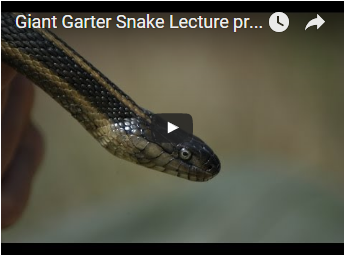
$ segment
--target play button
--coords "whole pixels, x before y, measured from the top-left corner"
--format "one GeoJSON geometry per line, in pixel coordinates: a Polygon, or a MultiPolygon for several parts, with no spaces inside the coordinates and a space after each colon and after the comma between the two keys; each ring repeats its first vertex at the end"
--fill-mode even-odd
{"type": "Polygon", "coordinates": [[[179,127],[169,122],[167,122],[167,133],[169,133],[179,128],[179,127]]]}
{"type": "Polygon", "coordinates": [[[154,114],[152,117],[151,129],[153,138],[159,142],[169,142],[180,143],[191,140],[193,135],[193,121],[191,115],[187,114],[173,113],[166,113],[162,114],[154,114]]]}

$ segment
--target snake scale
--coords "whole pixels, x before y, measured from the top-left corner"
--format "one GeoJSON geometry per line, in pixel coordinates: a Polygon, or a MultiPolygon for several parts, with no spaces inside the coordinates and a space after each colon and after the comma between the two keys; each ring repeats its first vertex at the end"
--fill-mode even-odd
{"type": "Polygon", "coordinates": [[[39,28],[18,28],[15,23],[15,19],[18,14],[5,12],[1,14],[1,45],[2,61],[6,63],[35,83],[63,107],[105,148],[113,155],[126,160],[158,171],[194,181],[207,181],[220,172],[220,161],[210,147],[200,139],[193,135],[191,140],[178,143],[170,142],[160,143],[156,141],[151,131],[152,113],[138,105],[116,85],[107,78],[99,71],[57,36],[47,29],[39,28]]]}

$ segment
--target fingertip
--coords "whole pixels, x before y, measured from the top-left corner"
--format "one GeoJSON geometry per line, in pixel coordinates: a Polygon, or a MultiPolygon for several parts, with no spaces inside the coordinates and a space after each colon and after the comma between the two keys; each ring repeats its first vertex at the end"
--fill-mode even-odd
{"type": "Polygon", "coordinates": [[[1,132],[3,140],[2,141],[2,150],[1,154],[2,158],[1,164],[2,170],[2,176],[6,171],[8,165],[12,159],[19,145],[23,136],[24,130],[27,126],[29,122],[30,118],[30,112],[33,106],[34,96],[34,91],[33,84],[22,76],[18,76],[12,81],[12,85],[9,89],[9,93],[7,102],[2,115],[2,126],[1,132]]]}
{"type": "Polygon", "coordinates": [[[21,216],[28,202],[32,183],[33,177],[38,168],[39,164],[41,163],[44,152],[44,146],[43,137],[39,130],[30,122],[24,134],[18,150],[13,160],[10,164],[8,172],[2,181],[1,209],[1,227],[5,228],[16,222],[21,216]]]}
{"type": "Polygon", "coordinates": [[[3,62],[1,64],[1,88],[3,89],[8,87],[15,76],[16,75],[16,71],[12,68],[3,62]]]}
{"type": "Polygon", "coordinates": [[[34,95],[34,87],[33,83],[24,76],[19,74],[12,80],[11,85],[11,94],[16,96],[17,95],[23,95],[25,100],[27,101],[24,103],[31,107],[33,105],[34,95]]]}
{"type": "Polygon", "coordinates": [[[34,161],[34,166],[33,170],[36,170],[42,161],[44,154],[45,145],[44,144],[44,139],[42,134],[38,128],[34,124],[30,123],[29,125],[27,139],[26,143],[28,148],[28,150],[32,150],[33,155],[32,157],[34,161]]]}

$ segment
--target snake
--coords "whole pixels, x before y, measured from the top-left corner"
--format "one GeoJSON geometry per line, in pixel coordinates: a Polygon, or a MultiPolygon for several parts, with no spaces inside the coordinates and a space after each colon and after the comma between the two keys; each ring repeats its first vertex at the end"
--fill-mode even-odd
{"type": "Polygon", "coordinates": [[[152,127],[153,112],[141,107],[129,96],[60,38],[46,28],[18,28],[15,22],[17,15],[28,15],[22,13],[2,12],[1,17],[1,60],[26,77],[48,94],[75,118],[104,148],[117,157],[148,168],[192,181],[208,181],[219,173],[221,166],[219,158],[207,144],[195,135],[191,136],[189,140],[159,142],[153,134],[152,127]]]}

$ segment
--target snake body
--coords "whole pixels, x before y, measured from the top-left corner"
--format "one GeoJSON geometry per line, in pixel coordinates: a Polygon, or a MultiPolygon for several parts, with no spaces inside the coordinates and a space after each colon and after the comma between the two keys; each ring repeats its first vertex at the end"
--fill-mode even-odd
{"type": "Polygon", "coordinates": [[[195,136],[188,142],[174,143],[158,143],[151,132],[152,113],[136,104],[132,99],[81,56],[53,33],[46,29],[18,28],[15,24],[16,13],[1,13],[1,45],[2,61],[6,63],[28,78],[41,88],[54,99],[64,108],[106,149],[115,156],[152,169],[194,181],[206,181],[218,174],[220,167],[220,161],[211,149],[202,140],[195,136]]]}

